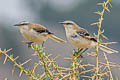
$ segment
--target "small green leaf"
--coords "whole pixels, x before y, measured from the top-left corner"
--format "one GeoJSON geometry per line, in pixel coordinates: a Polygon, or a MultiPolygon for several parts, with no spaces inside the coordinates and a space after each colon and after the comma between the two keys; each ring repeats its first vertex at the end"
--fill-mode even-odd
{"type": "Polygon", "coordinates": [[[108,1],[111,2],[111,0],[108,1]]]}
{"type": "Polygon", "coordinates": [[[28,75],[30,74],[30,71],[27,67],[26,72],[27,70],[26,75],[28,75]]]}
{"type": "Polygon", "coordinates": [[[67,77],[65,80],[69,80],[67,77]]]}
{"type": "Polygon", "coordinates": [[[20,65],[21,65],[21,62],[17,63],[20,65]]]}
{"type": "Polygon", "coordinates": [[[56,61],[55,60],[53,67],[56,68],[58,66],[56,61]]]}
{"type": "Polygon", "coordinates": [[[100,25],[100,24],[96,24],[98,28],[100,25]]]}
{"type": "Polygon", "coordinates": [[[103,6],[104,9],[105,7],[106,2],[104,1],[102,6],[103,6]]]}
{"type": "Polygon", "coordinates": [[[12,54],[10,56],[12,59],[14,55],[12,54]]]}
{"type": "Polygon", "coordinates": [[[94,76],[95,73],[91,73],[90,77],[91,76],[94,76]]]}
{"type": "Polygon", "coordinates": [[[40,45],[36,45],[36,49],[39,50],[43,47],[40,45]]]}
{"type": "Polygon", "coordinates": [[[97,37],[96,33],[93,33],[94,36],[97,37]]]}
{"type": "Polygon", "coordinates": [[[99,52],[96,52],[96,54],[99,54],[99,52]]]}
{"type": "Polygon", "coordinates": [[[46,57],[44,60],[46,64],[48,60],[48,59],[46,57]]]}
{"type": "MultiPolygon", "coordinates": [[[[15,55],[11,54],[12,55],[8,56],[13,59],[13,56],[15,55]]],[[[11,61],[10,60],[8,57],[7,61],[11,61]]]]}
{"type": "Polygon", "coordinates": [[[77,61],[77,57],[74,57],[74,60],[77,61]]]}
{"type": "Polygon", "coordinates": [[[104,29],[100,32],[103,34],[104,33],[104,29]]]}
{"type": "Polygon", "coordinates": [[[34,71],[33,76],[36,76],[36,73],[34,71]]]}
{"type": "Polygon", "coordinates": [[[73,64],[72,65],[71,63],[70,68],[73,69],[73,64]]]}
{"type": "Polygon", "coordinates": [[[37,78],[40,78],[41,77],[40,74],[37,74],[37,78]]]}
{"type": "Polygon", "coordinates": [[[76,53],[75,49],[73,49],[73,53],[76,53]]]}
{"type": "Polygon", "coordinates": [[[45,52],[41,52],[41,57],[45,56],[45,52]]]}
{"type": "Polygon", "coordinates": [[[77,48],[78,52],[80,48],[77,48]]]}
{"type": "Polygon", "coordinates": [[[4,49],[3,52],[6,52],[8,50],[4,49]]]}
{"type": "Polygon", "coordinates": [[[51,68],[51,65],[48,65],[48,68],[51,68]]]}
{"type": "Polygon", "coordinates": [[[99,43],[102,43],[102,39],[98,40],[101,42],[99,43]]]}
{"type": "Polygon", "coordinates": [[[108,6],[107,4],[106,8],[110,7],[108,6]]]}
{"type": "Polygon", "coordinates": [[[77,80],[80,80],[80,76],[79,77],[78,75],[77,80]]]}
{"type": "Polygon", "coordinates": [[[31,45],[31,47],[32,49],[37,51],[43,48],[42,47],[42,46],[37,44],[35,45],[31,45]]]}
{"type": "Polygon", "coordinates": [[[52,73],[53,76],[55,74],[55,70],[53,70],[52,73]]]}
{"type": "Polygon", "coordinates": [[[45,78],[41,79],[44,80],[48,80],[45,78]]]}
{"type": "Polygon", "coordinates": [[[8,80],[8,78],[3,79],[6,80],[8,80]]]}

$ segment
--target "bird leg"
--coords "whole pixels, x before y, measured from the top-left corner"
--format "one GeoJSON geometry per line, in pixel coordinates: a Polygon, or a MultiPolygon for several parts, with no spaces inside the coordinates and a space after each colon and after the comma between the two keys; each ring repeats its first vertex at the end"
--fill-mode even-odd
{"type": "Polygon", "coordinates": [[[28,42],[27,45],[28,43],[28,48],[30,48],[33,42],[28,42]]]}
{"type": "Polygon", "coordinates": [[[82,48],[80,49],[79,47],[77,53],[79,53],[84,49],[82,48]]]}
{"type": "Polygon", "coordinates": [[[74,48],[73,50],[74,50],[73,54],[74,52],[74,56],[79,55],[79,53],[82,53],[80,52],[84,49],[83,48],[79,49],[81,48],[76,49],[78,50],[77,52],[74,48]]]}
{"type": "Polygon", "coordinates": [[[45,42],[43,40],[42,45],[43,48],[45,42]]]}
{"type": "Polygon", "coordinates": [[[28,45],[28,48],[30,48],[32,43],[34,42],[28,42],[22,41],[23,43],[28,45]]]}
{"type": "Polygon", "coordinates": [[[78,56],[76,57],[80,58],[79,57],[83,58],[83,53],[87,50],[89,49],[87,48],[83,49],[83,48],[78,51],[78,56]]]}
{"type": "Polygon", "coordinates": [[[82,53],[83,53],[89,49],[87,48],[83,50],[82,53]]]}
{"type": "Polygon", "coordinates": [[[77,52],[78,56],[80,56],[80,58],[83,58],[82,52],[83,54],[82,50],[83,52],[83,48],[80,49],[80,47],[77,52]]]}

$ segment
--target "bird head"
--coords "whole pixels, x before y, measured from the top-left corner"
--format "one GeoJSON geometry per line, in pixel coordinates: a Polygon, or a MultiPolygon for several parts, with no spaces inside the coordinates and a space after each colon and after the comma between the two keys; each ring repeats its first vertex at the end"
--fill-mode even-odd
{"type": "Polygon", "coordinates": [[[19,23],[14,25],[15,26],[22,26],[29,25],[30,22],[24,21],[23,21],[19,23]]]}
{"type": "Polygon", "coordinates": [[[64,25],[65,28],[72,28],[77,24],[75,22],[71,21],[65,21],[63,22],[59,22],[59,23],[64,25]]]}
{"type": "Polygon", "coordinates": [[[23,21],[19,23],[14,25],[15,26],[17,26],[21,29],[28,29],[30,27],[28,26],[30,23],[31,22],[23,21]]]}

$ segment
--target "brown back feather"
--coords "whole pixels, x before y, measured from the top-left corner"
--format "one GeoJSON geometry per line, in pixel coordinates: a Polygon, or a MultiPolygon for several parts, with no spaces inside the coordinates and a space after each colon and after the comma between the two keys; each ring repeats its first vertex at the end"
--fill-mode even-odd
{"type": "Polygon", "coordinates": [[[42,25],[38,24],[32,24],[32,27],[36,32],[41,33],[47,32],[49,34],[54,34],[49,31],[50,30],[45,29],[47,28],[42,25]]]}

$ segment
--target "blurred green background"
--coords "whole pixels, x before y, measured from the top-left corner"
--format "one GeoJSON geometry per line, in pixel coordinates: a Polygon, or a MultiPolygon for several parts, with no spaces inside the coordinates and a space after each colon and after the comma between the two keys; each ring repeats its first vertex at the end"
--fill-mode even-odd
{"type": "MultiPolygon", "coordinates": [[[[25,40],[20,33],[17,27],[13,26],[13,25],[22,21],[29,21],[29,22],[41,24],[45,26],[59,37],[66,40],[65,31],[63,25],[57,23],[66,20],[72,20],[74,21],[82,27],[86,29],[92,34],[97,32],[97,27],[92,27],[89,25],[93,22],[98,21],[99,16],[93,13],[95,12],[103,9],[99,6],[96,6],[96,3],[104,0],[0,0],[0,48],[5,49],[13,48],[14,49],[10,52],[16,56],[20,56],[20,57],[19,61],[22,62],[30,58],[33,53],[32,49],[26,48],[28,47],[20,42],[24,40],[25,40]]],[[[120,47],[120,0],[112,0],[112,6],[114,6],[110,9],[111,11],[110,13],[106,12],[105,11],[105,16],[102,27],[102,30],[104,26],[105,33],[104,33],[110,40],[108,41],[115,41],[119,43],[116,45],[111,45],[110,47],[115,49],[119,51],[120,47]]],[[[66,44],[58,43],[52,40],[47,40],[45,43],[45,52],[53,54],[53,57],[58,55],[59,57],[57,60],[60,66],[64,66],[67,67],[70,65],[70,61],[64,60],[64,57],[69,57],[72,52],[73,46],[67,42],[66,44]]],[[[17,69],[14,76],[11,75],[12,63],[8,63],[4,65],[2,64],[3,60],[3,56],[0,62],[0,80],[3,80],[6,76],[10,80],[22,80],[26,78],[26,76],[18,77],[18,71],[17,69]]],[[[112,54],[109,56],[109,60],[113,61],[119,64],[120,58],[120,54],[112,54]]],[[[118,67],[117,69],[113,69],[113,74],[120,77],[120,70],[118,67]]],[[[84,60],[87,62],[88,61],[92,62],[93,61],[86,56],[84,56],[84,60]]],[[[33,64],[36,59],[34,57],[32,62],[28,65],[26,66],[33,66],[33,64]]],[[[103,56],[101,56],[101,61],[103,58],[103,56]]],[[[89,51],[92,49],[88,50],[89,51]]]]}

